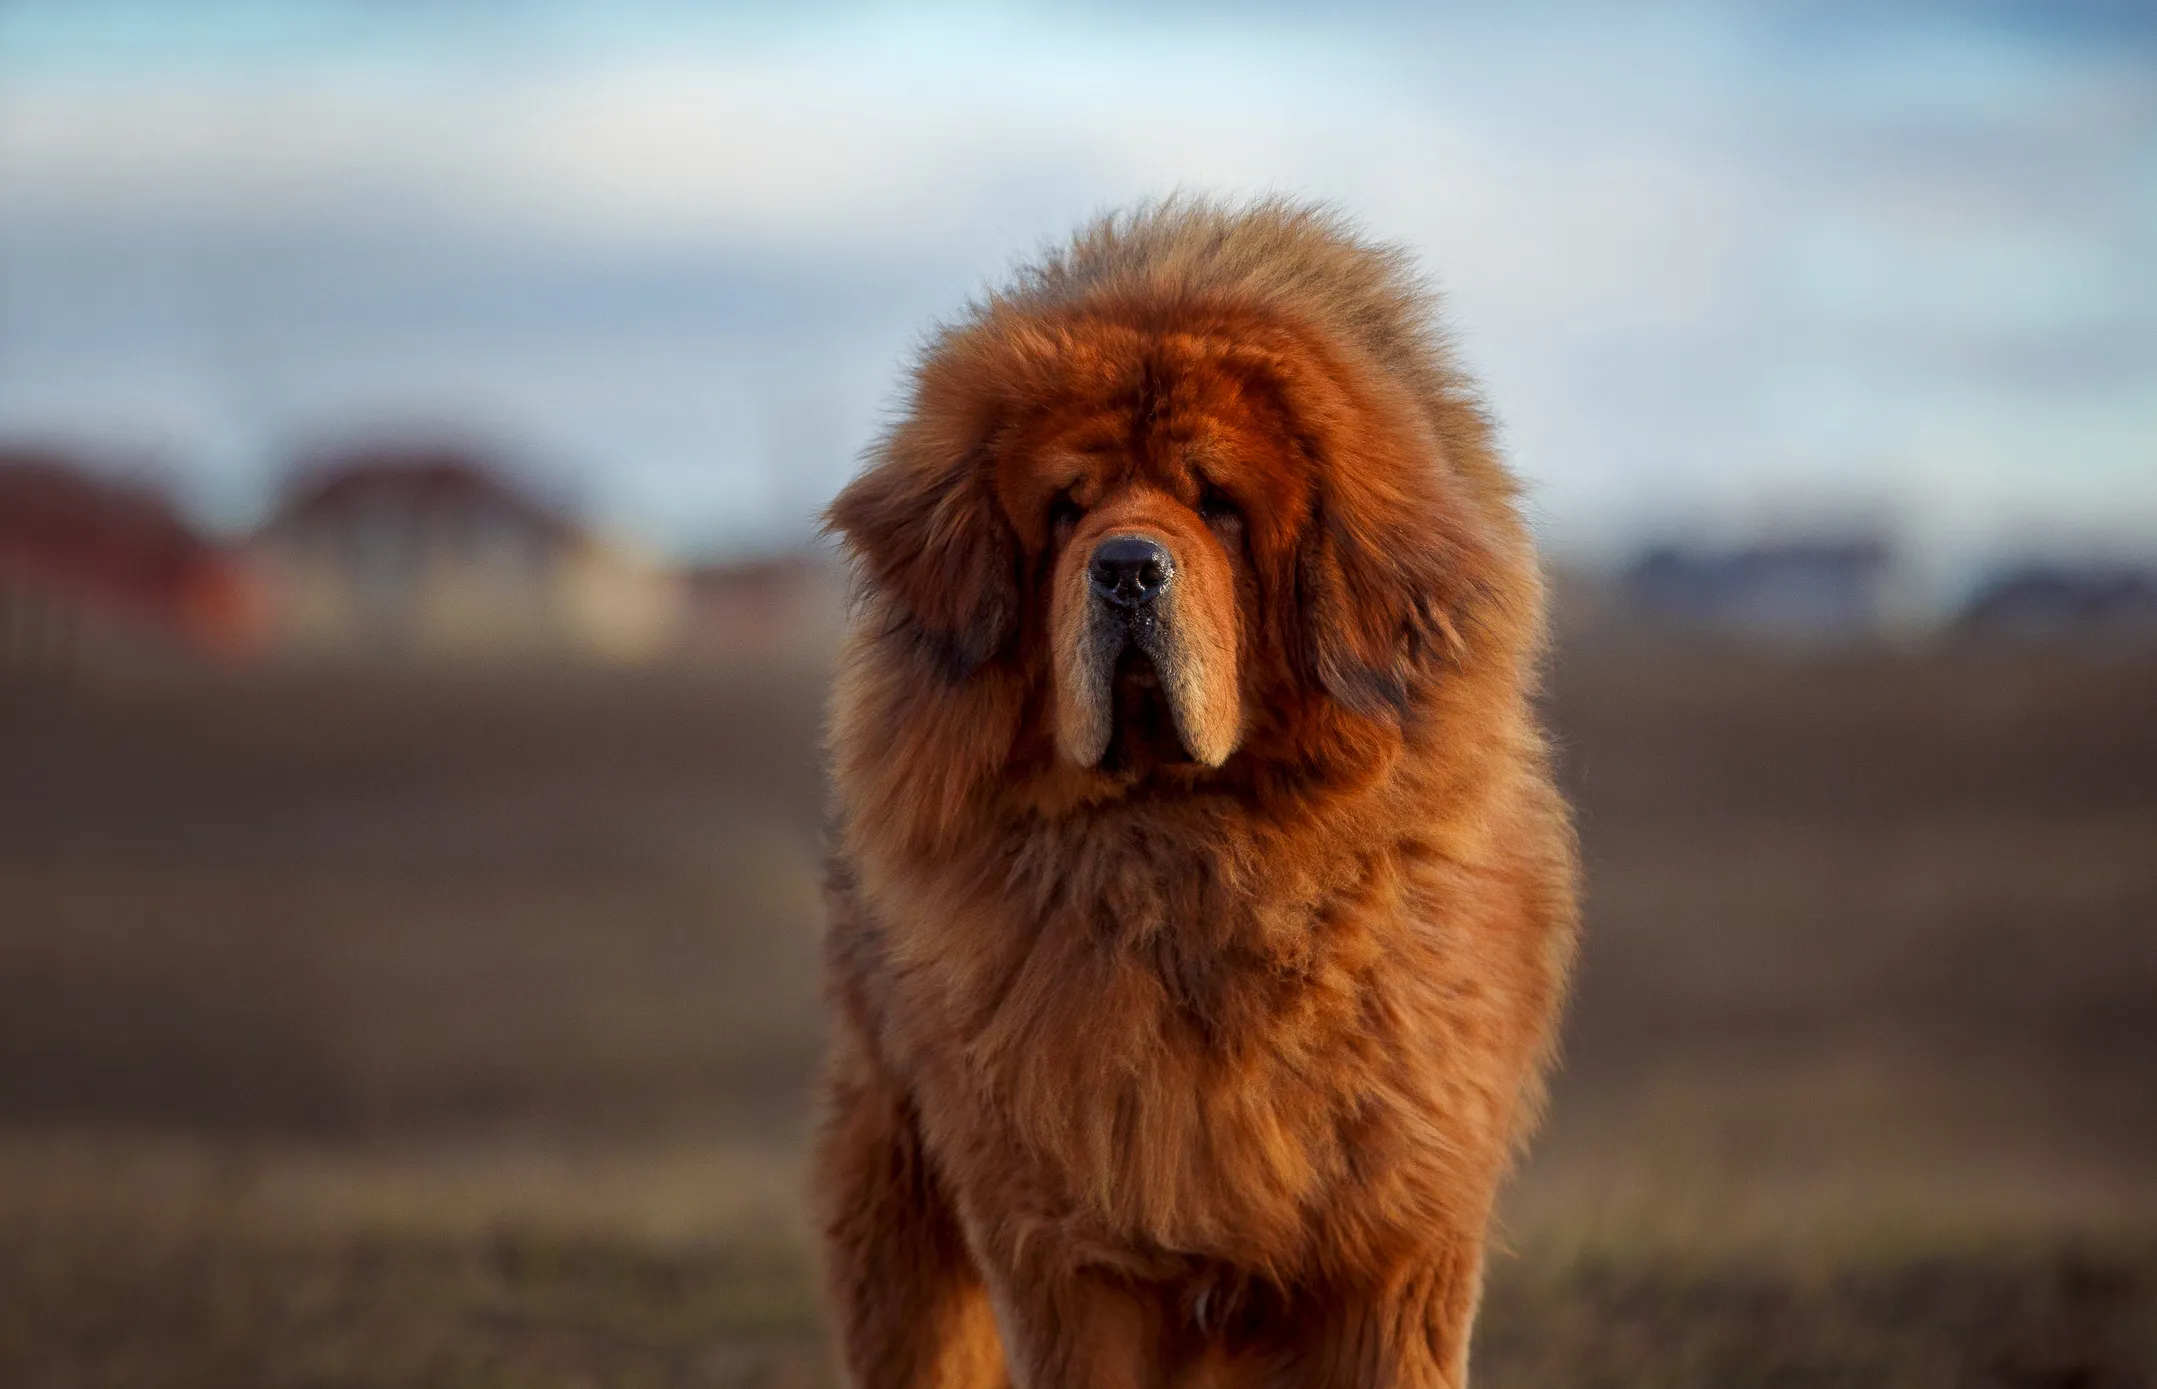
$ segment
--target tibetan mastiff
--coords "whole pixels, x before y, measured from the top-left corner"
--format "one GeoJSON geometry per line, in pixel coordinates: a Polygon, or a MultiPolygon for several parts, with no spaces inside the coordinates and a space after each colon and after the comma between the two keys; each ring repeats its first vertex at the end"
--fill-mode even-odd
{"type": "Polygon", "coordinates": [[[1483,407],[1447,351],[1411,263],[1318,208],[1176,200],[1098,223],[939,330],[921,352],[905,409],[827,516],[852,556],[858,588],[833,705],[829,985],[836,1016],[815,1182],[830,1297],[848,1377],[855,1386],[1457,1386],[1463,1383],[1494,1193],[1536,1114],[1574,938],[1574,842],[1531,701],[1543,634],[1539,570],[1483,407]]]}

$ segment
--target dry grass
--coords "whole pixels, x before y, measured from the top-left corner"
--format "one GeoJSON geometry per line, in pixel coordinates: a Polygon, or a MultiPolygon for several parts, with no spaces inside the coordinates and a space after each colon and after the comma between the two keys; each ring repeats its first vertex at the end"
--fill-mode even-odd
{"type": "MultiPolygon", "coordinates": [[[[816,1057],[814,676],[713,671],[434,679],[258,677],[0,695],[0,1385],[828,1384],[798,1189],[804,1091],[816,1057]]],[[[1583,813],[1591,931],[1551,1127],[1510,1195],[1477,1360],[1482,1385],[1983,1385],[2102,1389],[2157,1381],[2157,663],[2079,664],[1985,651],[1808,659],[1586,644],[1567,656],[1552,704],[1583,813]]]]}
{"type": "MultiPolygon", "coordinates": [[[[0,1157],[0,1187],[10,1194],[0,1232],[0,1381],[13,1385],[822,1385],[830,1383],[789,1151],[725,1140],[580,1151],[518,1144],[378,1150],[83,1136],[11,1143],[0,1157]]],[[[2083,1236],[1951,1237],[1857,1248],[1832,1240],[1695,1245],[1664,1233],[1620,1247],[1544,1247],[1497,1265],[1479,1337],[1480,1384],[1502,1386],[1988,1385],[2006,1389],[2109,1389],[2146,1383],[2157,1353],[2157,1240],[2083,1236]]]]}
{"type": "Polygon", "coordinates": [[[13,1385],[822,1385],[828,1380],[799,1210],[796,1169],[784,1149],[715,1137],[661,1148],[614,1144],[584,1153],[530,1143],[377,1148],[81,1135],[17,1141],[0,1154],[0,1189],[10,1194],[0,1228],[0,1381],[13,1385]]]}

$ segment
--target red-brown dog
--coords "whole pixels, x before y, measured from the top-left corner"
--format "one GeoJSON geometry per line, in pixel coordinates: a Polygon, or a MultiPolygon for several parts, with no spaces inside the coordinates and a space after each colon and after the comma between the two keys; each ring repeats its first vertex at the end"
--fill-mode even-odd
{"type": "Polygon", "coordinates": [[[1179,201],[1103,223],[938,334],[920,361],[910,409],[829,512],[855,558],[861,590],[834,702],[830,978],[837,1019],[817,1180],[831,1300],[856,1386],[1461,1385],[1494,1192],[1535,1115],[1574,937],[1573,839],[1529,702],[1543,626],[1538,570],[1476,396],[1438,344],[1425,295],[1399,253],[1367,246],[1325,213],[1273,203],[1240,210],[1179,201]]]}

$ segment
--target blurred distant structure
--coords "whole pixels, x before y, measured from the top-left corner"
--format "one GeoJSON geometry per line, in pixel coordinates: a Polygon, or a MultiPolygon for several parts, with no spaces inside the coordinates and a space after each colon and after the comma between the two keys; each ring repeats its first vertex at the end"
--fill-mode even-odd
{"type": "Polygon", "coordinates": [[[1883,623],[1894,552],[1886,542],[1875,535],[1778,541],[1732,550],[1697,550],[1665,545],[1648,550],[1623,573],[1620,586],[1628,616],[1664,624],[1795,642],[1832,642],[1858,639],[1878,633],[1883,623]]]}
{"type": "Polygon", "coordinates": [[[683,653],[693,658],[721,658],[748,653],[780,657],[821,657],[836,647],[844,605],[843,581],[838,567],[820,555],[801,553],[698,567],[686,573],[687,614],[682,637],[683,653]]]}
{"type": "Polygon", "coordinates": [[[0,670],[57,672],[122,660],[180,655],[222,657],[240,654],[253,643],[261,609],[245,572],[232,555],[191,529],[162,495],[145,486],[99,479],[77,459],[53,450],[0,445],[0,670]]]}
{"type": "Polygon", "coordinates": [[[513,483],[492,461],[467,450],[447,446],[357,449],[323,458],[304,470],[255,538],[253,549],[271,598],[271,634],[280,656],[449,662],[538,656],[633,661],[656,657],[672,647],[683,612],[683,585],[671,570],[600,539],[558,508],[513,483]]]}
{"type": "Polygon", "coordinates": [[[1957,625],[1963,634],[2021,639],[2058,639],[2136,645],[2157,642],[2157,572],[2125,565],[2076,565],[2064,563],[2035,563],[2004,570],[1976,588],[1957,625]]]}

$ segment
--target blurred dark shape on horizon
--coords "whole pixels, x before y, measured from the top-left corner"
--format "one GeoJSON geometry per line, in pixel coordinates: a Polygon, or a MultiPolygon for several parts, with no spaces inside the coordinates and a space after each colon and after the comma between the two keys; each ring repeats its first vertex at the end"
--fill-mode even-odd
{"type": "Polygon", "coordinates": [[[2157,641],[2157,570],[2114,564],[2033,563],[2008,570],[1980,584],[1956,624],[1962,634],[2030,640],[2067,641],[2105,646],[2146,645],[2157,641]]]}
{"type": "Polygon", "coordinates": [[[476,447],[439,444],[371,446],[323,452],[297,466],[264,529],[271,532],[325,523],[335,528],[353,512],[388,507],[446,522],[451,529],[485,529],[493,520],[507,520],[548,544],[567,542],[577,529],[564,508],[541,499],[527,486],[512,483],[503,475],[503,465],[476,447]]]}
{"type": "Polygon", "coordinates": [[[670,643],[681,616],[681,586],[669,570],[591,533],[562,508],[515,481],[503,463],[469,447],[433,444],[361,446],[320,455],[306,464],[250,545],[272,597],[276,645],[289,656],[392,660],[476,660],[549,655],[613,661],[650,659],[670,643]]]}
{"type": "Polygon", "coordinates": [[[87,663],[171,655],[228,658],[244,652],[258,636],[259,613],[244,570],[232,554],[188,525],[165,497],[147,485],[117,482],[93,473],[80,460],[57,450],[0,443],[0,669],[69,672],[87,663]]]}
{"type": "Polygon", "coordinates": [[[1861,534],[1848,537],[1790,538],[1733,550],[1705,550],[1666,545],[1649,549],[1624,570],[1619,582],[1632,617],[1798,644],[1832,643],[1877,636],[1886,620],[1894,554],[1886,539],[1861,534]]]}

